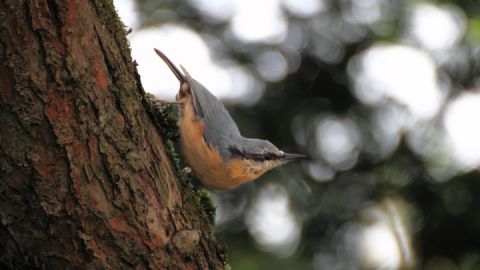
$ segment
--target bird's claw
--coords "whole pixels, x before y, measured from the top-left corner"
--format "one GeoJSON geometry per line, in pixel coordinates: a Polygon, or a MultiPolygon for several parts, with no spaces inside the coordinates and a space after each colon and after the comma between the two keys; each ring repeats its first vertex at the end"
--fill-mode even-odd
{"type": "Polygon", "coordinates": [[[172,101],[163,100],[159,99],[156,99],[154,103],[157,108],[161,108],[175,104],[178,104],[178,102],[172,101]]]}
{"type": "Polygon", "coordinates": [[[188,179],[192,177],[193,175],[192,169],[190,167],[186,167],[184,168],[180,171],[180,175],[181,174],[183,178],[188,179]]]}

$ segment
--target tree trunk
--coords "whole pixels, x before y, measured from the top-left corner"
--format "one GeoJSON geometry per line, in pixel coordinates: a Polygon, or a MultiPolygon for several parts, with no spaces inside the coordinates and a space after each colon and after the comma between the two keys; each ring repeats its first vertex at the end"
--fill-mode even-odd
{"type": "Polygon", "coordinates": [[[170,156],[167,140],[159,131],[156,115],[151,112],[130,54],[124,27],[116,15],[111,0],[0,0],[0,269],[40,268],[57,269],[83,268],[94,269],[219,269],[224,267],[224,252],[212,237],[198,194],[180,179],[170,156]]]}

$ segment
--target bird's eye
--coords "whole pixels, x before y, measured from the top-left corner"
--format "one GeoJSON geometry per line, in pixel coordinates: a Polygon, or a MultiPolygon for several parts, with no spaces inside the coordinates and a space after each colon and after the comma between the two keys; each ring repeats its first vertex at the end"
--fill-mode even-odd
{"type": "Polygon", "coordinates": [[[263,155],[263,159],[266,160],[270,160],[274,159],[275,155],[272,153],[268,151],[265,151],[263,155]]]}

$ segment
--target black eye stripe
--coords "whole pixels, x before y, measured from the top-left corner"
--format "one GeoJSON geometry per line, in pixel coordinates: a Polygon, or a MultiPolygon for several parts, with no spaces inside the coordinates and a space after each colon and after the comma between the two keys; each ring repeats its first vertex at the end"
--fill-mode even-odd
{"type": "Polygon", "coordinates": [[[230,152],[233,156],[240,157],[244,156],[244,153],[238,149],[232,146],[230,146],[229,149],[230,152]]]}
{"type": "Polygon", "coordinates": [[[229,150],[232,155],[233,156],[239,158],[253,160],[257,161],[274,160],[281,158],[281,157],[274,154],[275,153],[270,153],[266,151],[262,154],[260,154],[246,153],[234,147],[230,147],[229,150]]]}

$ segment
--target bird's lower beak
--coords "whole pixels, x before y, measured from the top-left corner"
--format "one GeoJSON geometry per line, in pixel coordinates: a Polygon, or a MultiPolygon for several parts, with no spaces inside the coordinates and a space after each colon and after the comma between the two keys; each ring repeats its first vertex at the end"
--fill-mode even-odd
{"type": "Polygon", "coordinates": [[[288,162],[302,159],[306,159],[308,157],[306,156],[301,154],[285,153],[283,159],[284,161],[288,162]]]}

